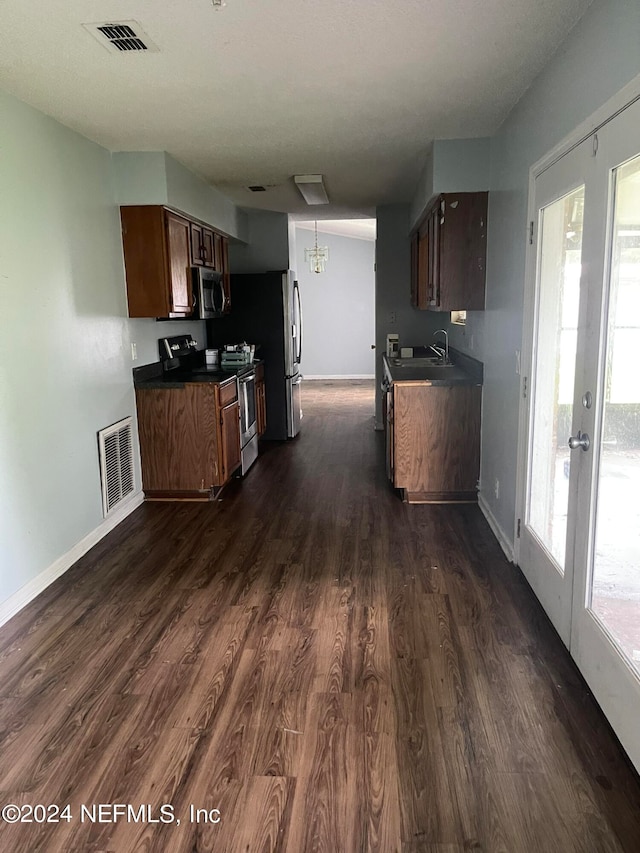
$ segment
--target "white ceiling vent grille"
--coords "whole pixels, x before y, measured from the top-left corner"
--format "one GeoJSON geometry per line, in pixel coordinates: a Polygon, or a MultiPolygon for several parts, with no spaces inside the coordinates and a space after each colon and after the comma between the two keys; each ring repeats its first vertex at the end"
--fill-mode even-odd
{"type": "Polygon", "coordinates": [[[105,517],[123,500],[134,491],[133,451],[132,442],[132,418],[128,417],[98,432],[103,508],[103,513],[105,517]]]}
{"type": "Polygon", "coordinates": [[[82,25],[108,50],[113,53],[136,52],[158,52],[158,47],[151,41],[138,22],[132,20],[120,22],[105,22],[82,25]]]}

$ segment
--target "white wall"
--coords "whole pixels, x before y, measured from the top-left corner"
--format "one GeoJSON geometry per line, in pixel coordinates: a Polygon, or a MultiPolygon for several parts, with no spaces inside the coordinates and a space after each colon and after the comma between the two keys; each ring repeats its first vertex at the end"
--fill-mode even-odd
{"type": "Polygon", "coordinates": [[[249,210],[245,213],[247,218],[246,243],[230,243],[229,257],[231,273],[259,273],[270,271],[290,269],[289,232],[289,216],[283,213],[259,210],[249,210]]]}
{"type": "Polygon", "coordinates": [[[485,191],[489,189],[491,139],[486,137],[474,139],[459,139],[435,140],[425,159],[425,165],[416,186],[411,206],[410,216],[411,228],[415,227],[425,211],[432,198],[438,194],[447,192],[466,192],[485,191]]]}
{"type": "Polygon", "coordinates": [[[159,354],[158,339],[186,334],[190,334],[197,343],[199,350],[206,348],[206,321],[200,320],[189,321],[181,320],[158,321],[151,319],[129,319],[129,333],[131,342],[136,344],[137,354],[137,361],[131,365],[135,367],[159,361],[159,354]]]}
{"type": "Polygon", "coordinates": [[[481,483],[482,494],[507,540],[513,543],[515,515],[519,389],[515,353],[521,349],[527,221],[528,179],[530,167],[640,72],[640,4],[635,0],[599,0],[592,5],[530,89],[516,106],[492,141],[490,195],[488,225],[487,302],[483,319],[473,316],[465,338],[459,333],[452,333],[452,344],[464,350],[475,327],[476,351],[485,363],[483,406],[481,483]],[[493,489],[494,479],[500,479],[500,500],[495,499],[493,489]]]}
{"type": "Polygon", "coordinates": [[[246,240],[248,235],[246,214],[238,208],[218,190],[208,184],[169,155],[165,153],[167,192],[167,204],[209,224],[230,237],[246,240]]]}
{"type": "Polygon", "coordinates": [[[219,191],[212,187],[165,152],[114,152],[112,156],[113,164],[113,182],[116,202],[120,205],[153,204],[167,205],[203,221],[230,237],[246,241],[248,237],[248,225],[247,216],[219,191]]]}
{"type": "Polygon", "coordinates": [[[0,92],[0,293],[0,603],[45,570],[102,522],[102,513],[96,432],[101,428],[135,412],[119,219],[113,195],[110,153],[12,97],[0,92]]]}
{"type": "Polygon", "coordinates": [[[305,377],[373,377],[375,369],[375,355],[371,347],[375,339],[375,280],[374,265],[375,245],[374,241],[322,233],[318,225],[318,245],[329,246],[329,259],[325,272],[317,274],[311,272],[303,251],[314,246],[314,231],[296,227],[296,272],[300,287],[304,321],[302,372],[305,377]]]}

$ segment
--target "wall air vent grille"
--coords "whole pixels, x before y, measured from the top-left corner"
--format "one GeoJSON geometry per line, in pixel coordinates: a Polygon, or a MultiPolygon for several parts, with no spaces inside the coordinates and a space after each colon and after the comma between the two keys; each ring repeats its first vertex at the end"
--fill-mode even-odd
{"type": "Polygon", "coordinates": [[[105,48],[114,53],[133,52],[159,52],[157,48],[136,21],[125,21],[120,23],[110,22],[87,24],[82,24],[105,48]]]}
{"type": "Polygon", "coordinates": [[[257,192],[264,192],[266,191],[266,187],[261,185],[250,185],[252,186],[248,186],[249,191],[256,193],[257,192]]]}
{"type": "Polygon", "coordinates": [[[103,510],[105,518],[120,503],[135,490],[133,459],[132,430],[132,418],[128,417],[98,432],[103,510]]]}

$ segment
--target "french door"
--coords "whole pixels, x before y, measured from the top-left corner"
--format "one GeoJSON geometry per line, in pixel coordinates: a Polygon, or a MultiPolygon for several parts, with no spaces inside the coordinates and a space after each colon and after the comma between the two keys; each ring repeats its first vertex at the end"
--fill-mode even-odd
{"type": "Polygon", "coordinates": [[[640,696],[640,102],[636,102],[536,178],[533,242],[536,249],[535,284],[530,307],[530,378],[527,393],[525,492],[523,496],[519,564],[578,665],[635,766],[640,770],[640,729],[637,718],[640,696]]]}

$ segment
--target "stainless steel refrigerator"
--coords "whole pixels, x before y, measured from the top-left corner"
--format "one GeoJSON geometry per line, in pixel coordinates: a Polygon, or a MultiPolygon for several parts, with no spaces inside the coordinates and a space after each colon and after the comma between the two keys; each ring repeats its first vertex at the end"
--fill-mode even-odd
{"type": "Polygon", "coordinates": [[[302,416],[300,387],[302,379],[300,372],[302,353],[302,316],[299,287],[293,272],[287,270],[257,274],[235,274],[231,276],[231,313],[224,317],[207,321],[208,346],[214,346],[243,341],[256,345],[255,357],[264,360],[267,418],[267,428],[263,439],[282,440],[295,437],[300,429],[302,416]]]}

